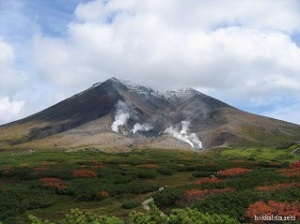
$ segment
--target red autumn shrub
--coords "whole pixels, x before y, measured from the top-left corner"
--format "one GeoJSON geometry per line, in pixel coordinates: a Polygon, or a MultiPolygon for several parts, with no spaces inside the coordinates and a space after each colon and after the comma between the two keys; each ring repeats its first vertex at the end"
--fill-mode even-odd
{"type": "Polygon", "coordinates": [[[92,168],[95,169],[105,168],[103,167],[105,166],[101,163],[95,163],[92,168]]]}
{"type": "Polygon", "coordinates": [[[5,167],[0,167],[0,174],[5,175],[3,176],[9,175],[12,170],[13,172],[13,167],[7,166],[5,167]]]}
{"type": "Polygon", "coordinates": [[[203,194],[203,190],[195,189],[191,189],[187,191],[186,194],[187,197],[194,197],[194,196],[203,194]]]}
{"type": "Polygon", "coordinates": [[[13,167],[9,166],[2,166],[4,167],[0,167],[0,171],[2,171],[13,170],[13,167]]]}
{"type": "Polygon", "coordinates": [[[34,167],[33,170],[36,171],[45,171],[49,170],[49,167],[34,167]]]}
{"type": "Polygon", "coordinates": [[[62,181],[62,180],[58,178],[47,177],[45,178],[38,179],[44,183],[60,182],[62,181]]]}
{"type": "Polygon", "coordinates": [[[244,217],[252,220],[259,220],[254,223],[265,223],[265,222],[261,220],[260,221],[261,217],[267,216],[270,217],[281,216],[282,218],[287,217],[295,218],[296,220],[300,220],[300,204],[299,202],[295,202],[289,203],[279,202],[271,200],[267,203],[263,202],[264,201],[259,201],[252,204],[248,207],[246,213],[244,217]]]}
{"type": "Polygon", "coordinates": [[[186,190],[185,196],[185,200],[189,201],[200,200],[210,196],[215,195],[220,193],[233,191],[233,189],[231,188],[226,188],[224,189],[206,189],[202,190],[198,189],[191,189],[187,191],[186,190]]]}
{"type": "Polygon", "coordinates": [[[240,164],[246,163],[245,162],[245,161],[240,159],[238,160],[234,160],[233,162],[240,164]]]}
{"type": "Polygon", "coordinates": [[[300,177],[300,168],[292,168],[287,169],[280,169],[279,172],[282,177],[300,177]]]}
{"type": "Polygon", "coordinates": [[[141,165],[137,165],[136,167],[141,168],[146,168],[150,169],[154,168],[158,168],[158,165],[156,164],[139,164],[141,165]]]}
{"type": "Polygon", "coordinates": [[[256,190],[263,191],[274,191],[282,189],[296,187],[300,187],[300,183],[295,182],[293,183],[282,183],[271,185],[263,186],[259,186],[255,188],[256,190]]]}
{"type": "Polygon", "coordinates": [[[300,161],[298,161],[289,165],[291,166],[289,167],[294,168],[300,168],[300,161]]]}
{"type": "Polygon", "coordinates": [[[235,168],[230,168],[220,171],[219,174],[223,176],[228,176],[232,177],[235,176],[239,176],[243,175],[248,172],[252,170],[244,168],[237,167],[235,168]]]}
{"type": "Polygon", "coordinates": [[[105,198],[109,197],[109,193],[106,191],[104,190],[100,192],[99,195],[100,197],[105,198]]]}
{"type": "Polygon", "coordinates": [[[72,177],[79,178],[96,178],[98,177],[96,173],[94,171],[88,170],[75,170],[72,175],[74,176],[72,177]]]}
{"type": "Polygon", "coordinates": [[[202,178],[194,182],[195,185],[201,185],[203,183],[218,183],[222,181],[223,180],[221,180],[217,178],[216,178],[204,177],[206,178],[202,178]]]}
{"type": "Polygon", "coordinates": [[[59,178],[55,178],[45,177],[47,178],[42,178],[38,180],[42,182],[44,187],[49,187],[54,188],[60,190],[64,190],[67,186],[67,184],[60,179],[59,178]]]}
{"type": "Polygon", "coordinates": [[[275,162],[269,162],[269,166],[274,167],[280,167],[281,165],[281,163],[275,162]]]}

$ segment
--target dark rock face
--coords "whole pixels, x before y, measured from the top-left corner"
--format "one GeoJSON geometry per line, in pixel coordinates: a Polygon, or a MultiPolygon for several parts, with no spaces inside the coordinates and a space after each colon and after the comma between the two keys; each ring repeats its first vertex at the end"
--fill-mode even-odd
{"type": "MultiPolygon", "coordinates": [[[[42,126],[38,125],[31,127],[27,132],[26,137],[26,141],[32,141],[38,139],[47,139],[47,137],[59,134],[63,135],[66,132],[83,126],[99,119],[107,117],[111,120],[106,122],[111,124],[116,120],[118,115],[126,119],[118,128],[119,132],[129,138],[133,138],[137,143],[142,140],[137,140],[138,137],[149,138],[158,138],[162,135],[168,127],[177,128],[179,133],[184,133],[185,129],[180,131],[180,126],[181,122],[189,122],[188,132],[195,134],[203,143],[205,147],[225,145],[240,145],[246,143],[264,144],[265,142],[277,144],[282,143],[278,139],[283,140],[294,141],[299,140],[300,127],[296,125],[281,121],[247,113],[239,110],[225,103],[201,93],[193,89],[189,89],[178,91],[170,91],[163,94],[143,86],[131,85],[113,78],[101,83],[95,84],[90,88],[59,103],[40,112],[23,119],[4,126],[0,127],[0,131],[12,125],[17,126],[23,124],[36,123],[34,124],[44,123],[48,124],[42,126]],[[256,130],[260,130],[259,135],[257,135],[256,130]]],[[[101,132],[111,133],[112,131],[109,126],[104,126],[101,132]]]]}

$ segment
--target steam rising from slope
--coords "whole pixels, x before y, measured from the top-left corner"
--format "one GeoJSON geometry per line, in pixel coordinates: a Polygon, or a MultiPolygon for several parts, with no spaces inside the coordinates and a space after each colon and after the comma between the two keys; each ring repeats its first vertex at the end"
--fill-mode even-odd
{"type": "MultiPolygon", "coordinates": [[[[119,133],[119,127],[120,127],[126,124],[126,123],[130,117],[130,109],[129,105],[122,101],[118,101],[116,105],[116,112],[115,119],[111,126],[111,129],[114,131],[119,133]]],[[[125,134],[124,131],[123,134],[125,134]]]]}
{"type": "Polygon", "coordinates": [[[149,131],[153,129],[153,126],[151,124],[145,123],[144,124],[136,123],[131,131],[134,135],[135,134],[139,131],[149,131]]]}
{"type": "MultiPolygon", "coordinates": [[[[130,118],[137,118],[137,113],[133,106],[132,105],[122,101],[118,101],[115,107],[116,107],[116,110],[115,119],[111,126],[111,129],[116,132],[120,133],[120,127],[124,126],[130,118]]],[[[148,131],[153,129],[153,126],[150,124],[146,123],[140,124],[142,123],[136,123],[133,127],[131,131],[131,133],[135,134],[139,131],[148,131]]],[[[124,131],[122,131],[122,134],[124,135],[127,133],[124,131]]]]}
{"type": "MultiPolygon", "coordinates": [[[[116,107],[115,119],[111,126],[112,130],[118,133],[122,133],[124,135],[129,134],[126,130],[130,129],[129,128],[127,123],[129,119],[138,120],[137,112],[134,107],[130,104],[123,101],[118,101],[115,107],[116,107]]],[[[198,149],[202,149],[202,143],[199,139],[195,133],[190,133],[190,121],[181,121],[180,123],[174,126],[173,125],[165,129],[164,133],[173,135],[173,137],[190,145],[191,148],[198,149]]],[[[154,129],[154,123],[135,123],[130,132],[135,135],[137,132],[141,131],[146,132],[154,129]]]]}
{"type": "Polygon", "coordinates": [[[180,125],[176,125],[175,127],[171,126],[167,128],[164,132],[164,133],[171,134],[177,139],[187,143],[193,148],[201,149],[202,147],[202,143],[199,139],[195,133],[188,133],[189,131],[190,122],[188,121],[181,121],[180,125]],[[179,128],[181,125],[181,129],[179,128]]]}

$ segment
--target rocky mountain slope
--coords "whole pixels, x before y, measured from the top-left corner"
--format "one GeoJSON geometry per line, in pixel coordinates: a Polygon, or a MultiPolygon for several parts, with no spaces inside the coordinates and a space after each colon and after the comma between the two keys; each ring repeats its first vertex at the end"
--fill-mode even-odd
{"type": "Polygon", "coordinates": [[[219,146],[268,145],[280,145],[300,140],[300,126],[282,121],[248,113],[237,109],[225,103],[201,93],[193,89],[187,89],[162,93],[146,87],[135,85],[113,78],[101,83],[97,83],[88,89],[38,113],[32,115],[23,119],[0,127],[0,148],[5,149],[13,147],[30,148],[64,147],[69,148],[95,147],[110,150],[122,150],[130,148],[174,148],[199,150],[219,146]]]}

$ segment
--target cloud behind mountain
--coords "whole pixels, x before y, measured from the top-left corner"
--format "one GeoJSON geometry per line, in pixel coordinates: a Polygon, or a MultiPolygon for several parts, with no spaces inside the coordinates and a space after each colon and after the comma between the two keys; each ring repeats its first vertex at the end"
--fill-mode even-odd
{"type": "Polygon", "coordinates": [[[299,111],[300,59],[299,37],[300,29],[300,6],[298,1],[243,1],[234,0],[230,1],[178,1],[133,1],[121,0],[103,1],[99,0],[91,1],[72,0],[68,6],[58,0],[44,5],[39,1],[26,1],[15,0],[12,4],[1,0],[0,7],[1,16],[0,21],[0,47],[10,49],[14,57],[2,52],[0,58],[5,58],[6,62],[0,65],[1,73],[1,99],[9,99],[9,102],[25,102],[19,112],[8,118],[0,118],[1,123],[7,122],[39,110],[84,89],[87,85],[115,76],[120,79],[131,80],[144,85],[159,89],[172,89],[183,86],[192,87],[228,102],[237,107],[266,115],[280,116],[281,119],[300,123],[300,116],[292,111],[283,109],[289,107],[299,111]],[[10,31],[6,27],[14,27],[10,31]],[[21,21],[25,26],[20,26],[21,21]],[[11,19],[13,14],[15,19],[11,19]]]}

